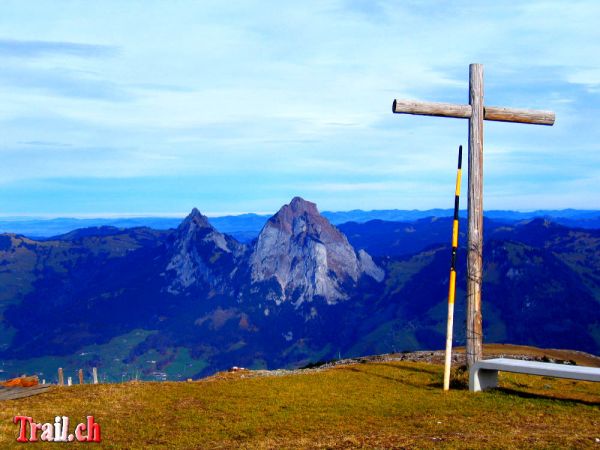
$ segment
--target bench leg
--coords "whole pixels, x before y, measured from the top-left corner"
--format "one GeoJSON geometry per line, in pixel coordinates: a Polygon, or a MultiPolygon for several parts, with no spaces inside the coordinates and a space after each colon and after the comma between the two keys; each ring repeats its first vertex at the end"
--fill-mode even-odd
{"type": "Polygon", "coordinates": [[[498,371],[494,370],[478,369],[472,368],[470,372],[469,379],[469,388],[471,392],[477,392],[488,389],[498,387],[498,371]]]}

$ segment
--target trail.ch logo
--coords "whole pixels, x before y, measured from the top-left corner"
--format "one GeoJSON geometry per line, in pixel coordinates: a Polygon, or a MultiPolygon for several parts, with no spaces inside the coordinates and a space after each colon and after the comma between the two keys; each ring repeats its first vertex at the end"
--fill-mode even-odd
{"type": "Polygon", "coordinates": [[[75,440],[79,442],[101,442],[100,424],[96,423],[93,416],[87,416],[86,423],[79,423],[75,428],[73,433],[69,434],[69,418],[66,416],[56,416],[54,422],[41,423],[37,423],[29,416],[18,415],[13,418],[13,423],[19,425],[19,434],[17,438],[17,442],[35,442],[39,441],[54,442],[71,442],[75,440]],[[41,432],[41,435],[37,435],[41,432]]]}

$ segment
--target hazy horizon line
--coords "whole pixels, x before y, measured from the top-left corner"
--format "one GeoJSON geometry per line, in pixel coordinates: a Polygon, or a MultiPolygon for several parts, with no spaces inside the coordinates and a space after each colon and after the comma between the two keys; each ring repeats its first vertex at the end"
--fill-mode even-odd
{"type": "MultiPolygon", "coordinates": [[[[85,220],[86,219],[144,219],[151,218],[158,219],[163,218],[167,219],[172,218],[185,218],[190,212],[163,213],[157,212],[127,213],[103,212],[101,213],[41,213],[36,214],[30,213],[0,213],[0,220],[21,220],[25,219],[38,220],[67,219],[85,220]]],[[[358,208],[345,210],[324,210],[320,213],[341,213],[357,211],[369,212],[378,211],[398,211],[425,212],[435,210],[445,210],[452,211],[452,208],[448,208],[436,207],[437,208],[418,209],[414,208],[410,209],[391,208],[387,209],[362,209],[358,208]]],[[[490,212],[507,211],[519,213],[530,213],[540,211],[582,211],[591,212],[600,210],[593,208],[588,209],[572,208],[537,208],[533,209],[488,209],[483,212],[490,212]]],[[[234,216],[251,215],[265,216],[274,214],[278,211],[238,212],[205,212],[199,211],[205,216],[214,218],[234,216]]],[[[468,209],[460,209],[461,212],[466,212],[468,209]]]]}

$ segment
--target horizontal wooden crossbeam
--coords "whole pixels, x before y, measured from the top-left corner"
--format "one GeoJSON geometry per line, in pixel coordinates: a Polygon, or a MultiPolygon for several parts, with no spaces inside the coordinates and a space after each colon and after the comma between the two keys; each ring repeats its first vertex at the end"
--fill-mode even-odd
{"type": "MultiPolygon", "coordinates": [[[[430,102],[419,102],[412,100],[406,100],[396,99],[393,103],[393,113],[447,117],[460,118],[470,118],[472,113],[471,105],[430,102]]],[[[550,111],[531,110],[499,107],[488,106],[484,106],[484,120],[507,122],[512,122],[545,125],[553,125],[555,121],[555,113],[550,111]]]]}
{"type": "Polygon", "coordinates": [[[406,100],[396,99],[393,103],[393,112],[396,113],[435,116],[461,118],[470,118],[472,113],[472,109],[470,105],[430,102],[419,102],[411,100],[406,100]]]}
{"type": "Polygon", "coordinates": [[[488,106],[484,106],[484,120],[507,122],[512,122],[543,125],[553,126],[555,120],[555,113],[551,111],[520,109],[488,106]]]}

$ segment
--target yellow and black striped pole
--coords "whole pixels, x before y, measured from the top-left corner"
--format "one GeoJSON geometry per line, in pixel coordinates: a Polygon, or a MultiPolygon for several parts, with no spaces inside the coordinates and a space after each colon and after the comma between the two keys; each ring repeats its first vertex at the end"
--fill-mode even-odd
{"type": "Polygon", "coordinates": [[[456,181],[453,224],[452,241],[452,252],[450,273],[448,297],[448,308],[447,331],[445,358],[444,378],[443,387],[444,391],[449,391],[453,332],[454,306],[456,287],[456,258],[458,243],[459,211],[459,204],[461,181],[462,151],[462,144],[459,148],[458,165],[456,181]]]}

